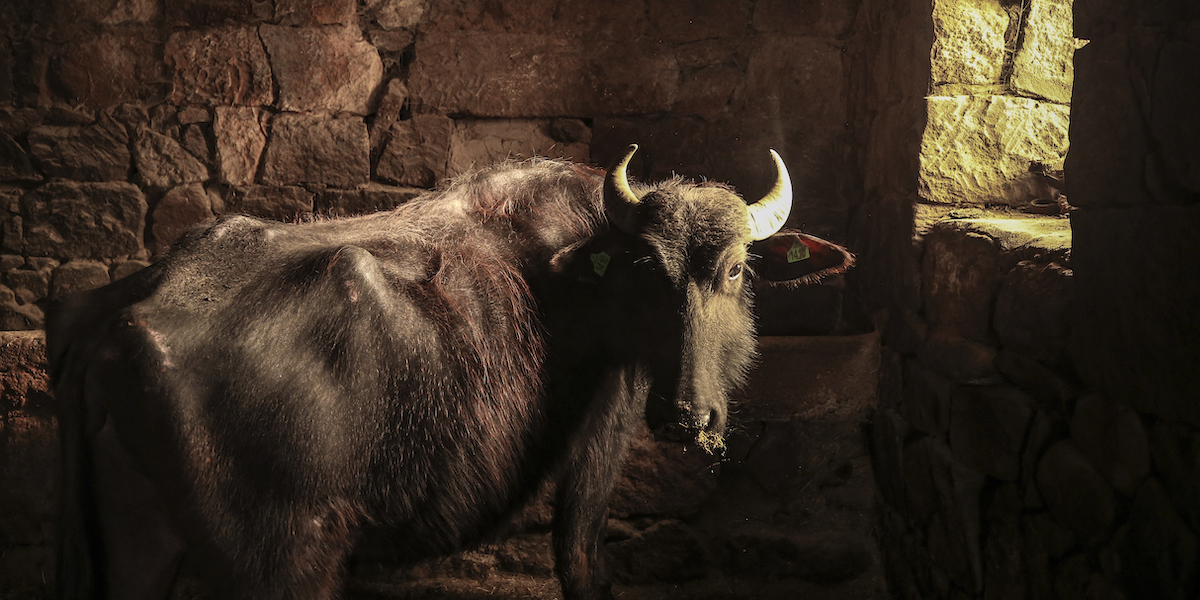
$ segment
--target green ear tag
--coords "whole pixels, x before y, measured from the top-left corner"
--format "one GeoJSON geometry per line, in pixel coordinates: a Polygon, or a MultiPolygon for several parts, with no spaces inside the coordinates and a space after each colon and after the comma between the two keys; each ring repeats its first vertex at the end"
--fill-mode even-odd
{"type": "Polygon", "coordinates": [[[604,276],[606,270],[611,260],[611,256],[604,252],[601,252],[591,255],[591,260],[593,264],[594,271],[600,276],[604,276]]]}
{"type": "Polygon", "coordinates": [[[806,244],[796,241],[787,253],[787,263],[793,263],[808,259],[810,256],[810,252],[806,244]]]}

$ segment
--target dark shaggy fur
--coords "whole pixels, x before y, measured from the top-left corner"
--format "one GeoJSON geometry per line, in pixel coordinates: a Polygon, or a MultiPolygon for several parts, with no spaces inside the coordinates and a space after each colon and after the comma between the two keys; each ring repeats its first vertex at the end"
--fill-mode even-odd
{"type": "Polygon", "coordinates": [[[649,396],[671,399],[684,421],[719,433],[725,424],[725,395],[741,378],[754,352],[746,278],[730,277],[746,259],[744,202],[728,189],[677,181],[637,189],[644,199],[638,236],[610,230],[602,207],[602,172],[565,162],[537,161],[502,165],[469,175],[389,213],[291,226],[235,216],[188,234],[159,262],[130,278],[71,300],[51,311],[47,344],[61,413],[65,473],[58,587],[63,598],[162,598],[185,555],[221,598],[328,598],[337,595],[345,560],[364,528],[390,531],[403,558],[416,560],[476,542],[504,523],[548,476],[559,481],[554,528],[557,568],[567,599],[609,597],[598,548],[606,507],[631,429],[649,396]]]}

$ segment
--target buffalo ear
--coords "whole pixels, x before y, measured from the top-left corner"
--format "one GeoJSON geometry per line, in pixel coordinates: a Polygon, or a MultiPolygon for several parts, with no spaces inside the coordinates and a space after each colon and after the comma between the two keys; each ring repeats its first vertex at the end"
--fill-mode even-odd
{"type": "Polygon", "coordinates": [[[628,252],[620,236],[602,235],[582,240],[557,251],[550,259],[550,271],[557,275],[565,275],[581,281],[598,283],[615,270],[619,268],[618,263],[624,264],[628,252]],[[614,269],[609,269],[610,263],[614,269]]]}
{"type": "Polygon", "coordinates": [[[855,265],[855,256],[845,248],[817,237],[796,231],[781,231],[764,240],[753,243],[750,252],[756,257],[755,270],[760,279],[779,284],[792,285],[816,283],[826,275],[842,273],[855,265]]]}

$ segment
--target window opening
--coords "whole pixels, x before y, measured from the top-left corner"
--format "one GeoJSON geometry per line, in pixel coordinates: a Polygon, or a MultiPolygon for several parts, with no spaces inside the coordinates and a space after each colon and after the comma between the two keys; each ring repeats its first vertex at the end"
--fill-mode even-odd
{"type": "Polygon", "coordinates": [[[928,118],[921,149],[919,221],[932,222],[948,216],[979,216],[985,212],[1062,216],[1069,211],[1069,200],[1063,194],[1063,164],[1069,145],[1068,134],[1074,51],[1086,42],[1072,37],[1072,0],[935,0],[933,12],[935,39],[931,54],[931,80],[927,104],[928,118]]]}

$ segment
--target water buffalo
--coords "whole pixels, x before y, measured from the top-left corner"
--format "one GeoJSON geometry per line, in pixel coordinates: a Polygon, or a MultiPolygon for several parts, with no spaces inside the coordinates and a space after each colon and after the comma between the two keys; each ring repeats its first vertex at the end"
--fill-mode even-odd
{"type": "Polygon", "coordinates": [[[62,598],[159,599],[167,595],[183,558],[219,598],[332,598],[340,592],[347,557],[365,528],[389,531],[407,560],[447,553],[485,538],[510,518],[548,477],[558,482],[552,529],[556,571],[567,599],[612,598],[601,563],[600,533],[631,430],[651,402],[669,410],[705,444],[715,445],[726,423],[728,393],[742,381],[756,351],[748,281],[753,260],[776,279],[807,280],[847,268],[853,259],[845,249],[799,233],[778,233],[791,208],[791,181],[777,153],[778,182],[768,196],[750,206],[726,186],[675,179],[652,186],[631,182],[625,172],[634,147],[608,174],[583,165],[547,160],[505,163],[470,174],[387,213],[287,225],[237,215],[189,233],[151,268],[53,307],[46,327],[51,376],[59,403],[64,465],[58,584],[62,598]]]}

